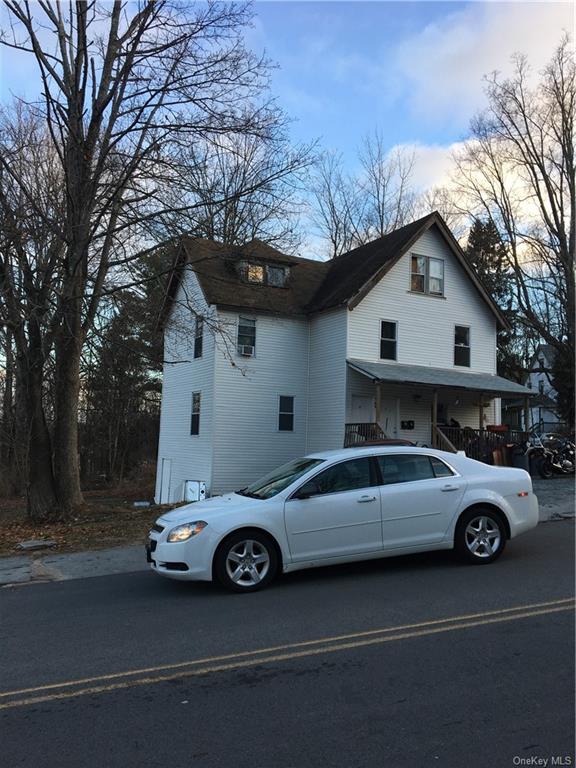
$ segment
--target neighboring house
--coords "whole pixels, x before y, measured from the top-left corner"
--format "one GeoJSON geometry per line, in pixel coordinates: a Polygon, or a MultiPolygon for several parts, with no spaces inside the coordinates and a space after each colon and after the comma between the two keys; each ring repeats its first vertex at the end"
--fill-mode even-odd
{"type": "Polygon", "coordinates": [[[557,393],[551,382],[553,365],[557,352],[553,346],[546,344],[540,344],[537,349],[531,361],[526,380],[526,384],[535,394],[531,401],[530,414],[530,425],[538,428],[540,432],[546,432],[553,431],[564,424],[558,414],[556,405],[557,399],[557,393]]]}
{"type": "Polygon", "coordinates": [[[182,238],[161,319],[165,334],[165,359],[156,498],[161,503],[183,499],[186,480],[204,481],[211,495],[242,487],[276,466],[301,454],[341,447],[362,437],[373,438],[381,428],[386,435],[443,447],[438,425],[455,420],[462,427],[477,428],[500,422],[500,396],[528,396],[531,390],[496,375],[496,332],[506,321],[482,285],[441,217],[436,212],[327,263],[285,255],[257,240],[238,249],[206,240],[182,238]]]}

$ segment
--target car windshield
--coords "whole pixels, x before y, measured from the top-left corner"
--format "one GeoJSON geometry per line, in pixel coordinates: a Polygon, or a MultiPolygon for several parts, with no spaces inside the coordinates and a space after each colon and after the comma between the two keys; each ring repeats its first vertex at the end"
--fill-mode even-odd
{"type": "Polygon", "coordinates": [[[306,472],[324,462],[324,459],[304,458],[299,458],[281,466],[245,488],[235,492],[244,496],[261,499],[267,499],[276,495],[289,486],[306,472]]]}

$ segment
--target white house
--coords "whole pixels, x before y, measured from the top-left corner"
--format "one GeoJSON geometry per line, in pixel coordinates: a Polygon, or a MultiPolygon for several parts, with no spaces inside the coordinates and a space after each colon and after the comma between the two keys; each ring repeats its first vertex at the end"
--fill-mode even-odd
{"type": "Polygon", "coordinates": [[[530,424],[539,428],[540,432],[552,431],[564,425],[557,411],[557,393],[551,382],[551,373],[556,356],[556,350],[549,344],[540,344],[532,358],[529,368],[526,384],[535,394],[530,406],[530,424]]]}
{"type": "Polygon", "coordinates": [[[441,217],[436,212],[328,262],[287,256],[256,240],[237,249],[210,241],[182,238],[161,316],[165,337],[165,356],[156,499],[160,503],[182,500],[186,480],[204,481],[210,495],[242,487],[279,464],[305,453],[334,448],[383,435],[450,448],[446,424],[477,429],[500,422],[500,396],[528,396],[531,390],[496,375],[496,335],[498,325],[507,323],[481,284],[441,217]]]}

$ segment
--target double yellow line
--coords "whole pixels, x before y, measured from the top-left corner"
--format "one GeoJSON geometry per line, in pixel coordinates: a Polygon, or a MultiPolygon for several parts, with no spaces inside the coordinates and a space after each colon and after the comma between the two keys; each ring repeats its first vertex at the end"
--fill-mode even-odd
{"type": "Polygon", "coordinates": [[[182,662],[78,679],[9,691],[0,692],[0,710],[107,692],[139,686],[274,663],[402,640],[518,620],[544,615],[574,610],[574,597],[440,619],[323,638],[182,662]]]}

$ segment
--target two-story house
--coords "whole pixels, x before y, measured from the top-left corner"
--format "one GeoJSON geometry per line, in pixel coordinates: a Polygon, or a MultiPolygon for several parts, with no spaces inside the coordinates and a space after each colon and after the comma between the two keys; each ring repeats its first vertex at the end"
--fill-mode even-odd
{"type": "Polygon", "coordinates": [[[242,487],[274,467],[305,453],[336,448],[381,434],[445,448],[438,425],[450,423],[477,429],[500,421],[500,396],[527,396],[531,390],[496,375],[496,332],[506,321],[482,285],[439,214],[434,213],[328,262],[288,256],[256,240],[238,249],[206,240],[182,238],[161,316],[165,337],[165,357],[156,498],[161,503],[183,499],[186,481],[204,481],[211,495],[242,487]]]}

